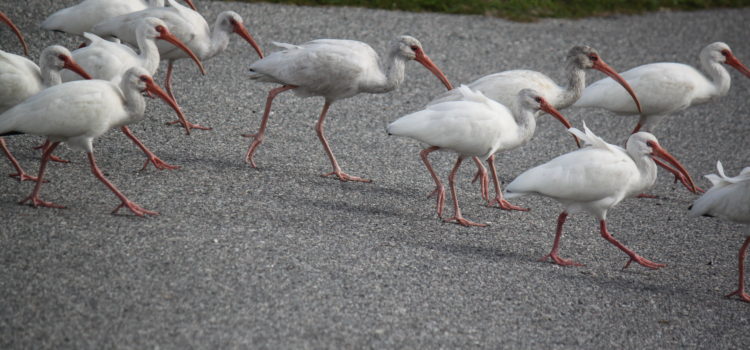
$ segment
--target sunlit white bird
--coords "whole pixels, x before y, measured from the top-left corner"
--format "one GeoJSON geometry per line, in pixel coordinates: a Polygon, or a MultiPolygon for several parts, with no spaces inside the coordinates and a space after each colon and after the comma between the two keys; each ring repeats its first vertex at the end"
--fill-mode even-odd
{"type": "MultiPolygon", "coordinates": [[[[76,5],[56,11],[42,22],[41,27],[46,30],[50,30],[63,32],[75,35],[80,35],[91,30],[94,25],[106,19],[150,8],[164,7],[164,0],[84,0],[76,5]]],[[[191,0],[184,0],[191,8],[196,9],[191,0]]]]}
{"type": "Polygon", "coordinates": [[[557,253],[564,223],[569,213],[584,211],[593,215],[599,220],[601,236],[631,257],[625,267],[634,261],[653,270],[666,265],[655,263],[640,256],[615,239],[607,230],[606,221],[608,211],[624,199],[639,194],[653,186],[657,178],[656,165],[652,158],[658,157],[671,164],[689,178],[683,166],[658,143],[657,139],[650,133],[642,132],[631,135],[627,142],[625,149],[608,143],[595,135],[584,125],[585,133],[572,127],[569,131],[586,142],[586,147],[560,156],[546,163],[528,170],[521,174],[505,188],[506,198],[513,198],[525,195],[536,194],[551,198],[560,202],[565,208],[558,218],[556,234],[551,252],[540,260],[552,259],[554,263],[561,265],[581,265],[573,261],[560,258],[557,253]]]}
{"type": "MultiPolygon", "coordinates": [[[[202,63],[188,47],[168,30],[165,22],[156,18],[149,17],[140,19],[136,34],[140,54],[138,54],[128,46],[120,43],[105,40],[91,33],[84,33],[84,37],[90,40],[89,44],[72,52],[74,59],[88,72],[96,79],[112,80],[116,85],[128,69],[135,66],[143,67],[153,76],[158,69],[160,57],[156,44],[156,40],[163,40],[172,44],[186,52],[198,66],[202,73],[205,73],[202,63]]],[[[158,169],[175,169],[179,167],[170,165],[160,159],[143,144],[125,125],[121,127],[122,132],[127,136],[145,153],[148,158],[143,167],[144,170],[150,162],[158,169]]],[[[72,72],[63,71],[63,81],[79,80],[72,72]]],[[[179,116],[188,134],[190,130],[184,116],[179,116]]]]}
{"type": "Polygon", "coordinates": [[[28,46],[21,32],[18,28],[10,19],[10,18],[1,11],[0,12],[0,20],[8,25],[17,37],[21,43],[23,47],[24,53],[27,57],[29,55],[28,48],[28,46]]]}
{"type": "MultiPolygon", "coordinates": [[[[721,162],[717,162],[717,174],[705,175],[714,186],[693,203],[690,209],[690,216],[715,216],[742,224],[750,224],[750,167],[744,168],[738,176],[732,177],[726,176],[721,162]]],[[[750,234],[746,233],[746,238],[739,251],[738,263],[739,277],[738,289],[726,296],[729,297],[735,295],[745,302],[750,302],[750,294],[745,292],[744,273],[744,262],[750,242],[750,234]]]]}
{"type": "Polygon", "coordinates": [[[734,55],[728,45],[722,42],[715,42],[705,47],[700,53],[701,65],[708,77],[692,67],[684,64],[668,62],[647,64],[633,68],[620,75],[632,86],[640,100],[642,109],[641,114],[629,97],[609,78],[597,81],[586,88],[581,97],[574,105],[580,107],[599,107],[618,114],[641,116],[633,132],[644,131],[652,132],[661,119],[670,114],[687,108],[693,105],[705,103],[715,98],[726,95],[730,87],[731,79],[729,74],[722,64],[728,64],[750,78],[750,71],[734,55]]]}
{"type": "Polygon", "coordinates": [[[119,85],[103,80],[90,80],[69,82],[51,87],[46,89],[0,115],[0,136],[21,133],[33,134],[47,137],[52,141],[51,146],[44,150],[36,185],[31,195],[20,203],[29,201],[32,206],[62,207],[56,204],[41,200],[39,194],[46,165],[52,152],[61,142],[65,142],[74,148],[83,150],[87,152],[92,171],[122,202],[113,212],[117,212],[121,207],[126,207],[138,216],[158,214],[142,208],[127,198],[110,182],[104,177],[95,162],[92,141],[112,128],[139,121],[144,117],[145,103],[142,93],[147,92],[160,97],[177,110],[176,104],[154,81],[145,69],[140,67],[134,67],[126,72],[119,85]]]}
{"type": "Polygon", "coordinates": [[[462,84],[456,91],[462,94],[462,99],[430,105],[425,109],[402,117],[387,126],[387,134],[409,137],[432,146],[419,153],[434,179],[438,198],[437,211],[439,218],[442,214],[445,191],[438,177],[434,173],[425,153],[426,151],[443,150],[451,151],[459,155],[449,177],[449,183],[454,206],[455,216],[445,221],[453,221],[466,226],[485,226],[463,218],[459,207],[455,185],[455,176],[463,159],[467,157],[476,157],[486,160],[492,173],[496,195],[490,204],[498,203],[501,208],[508,210],[529,210],[511,204],[503,199],[494,163],[495,153],[516,148],[528,142],[533,136],[536,126],[535,113],[540,110],[549,113],[570,129],[570,123],[537,92],[530,89],[522,89],[517,96],[518,101],[512,105],[516,109],[512,111],[505,106],[462,84]]]}
{"type": "Polygon", "coordinates": [[[334,175],[342,181],[353,181],[370,182],[370,180],[346,174],[341,169],[323,133],[323,123],[330,105],[337,100],[351,97],[363,92],[370,93],[385,93],[395,89],[404,81],[406,61],[414,60],[422,64],[442,81],[446,88],[451,89],[452,85],[441,71],[424,52],[421,43],[411,36],[401,36],[392,42],[386,58],[382,62],[377,53],[366,43],[351,40],[321,39],[298,45],[279,43],[273,44],[283,49],[253,63],[250,67],[250,79],[284,85],[269,91],[260,128],[257,133],[243,136],[254,138],[245,156],[246,162],[256,167],[253,157],[255,152],[263,141],[273,99],[278,94],[287,90],[293,90],[299,97],[322,96],[326,100],[315,128],[318,136],[332,164],[333,171],[322,176],[334,175]]]}
{"type": "MultiPolygon", "coordinates": [[[[105,38],[110,37],[116,37],[125,42],[135,45],[137,41],[136,34],[136,27],[140,18],[153,17],[163,20],[171,32],[182,41],[203,61],[207,60],[224,51],[229,46],[230,34],[236,33],[246,40],[255,50],[259,56],[263,57],[262,51],[244,25],[242,17],[234,11],[224,11],[218,15],[212,29],[199,13],[172,0],[168,0],[170,7],[151,8],[105,20],[97,24],[92,28],[92,32],[105,38]]],[[[169,61],[165,84],[167,91],[174,100],[171,82],[172,78],[173,66],[175,60],[188,57],[185,52],[176,48],[171,43],[157,42],[161,58],[169,61]]],[[[211,129],[196,124],[188,123],[189,127],[200,129],[211,129]]]]}
{"type": "MultiPolygon", "coordinates": [[[[68,69],[86,78],[92,78],[73,59],[69,50],[59,45],[46,47],[41,53],[39,66],[26,58],[0,50],[0,114],[28,99],[47,87],[61,84],[61,69],[68,69]]],[[[21,167],[19,163],[8,150],[4,139],[0,136],[0,147],[16,169],[16,173],[9,176],[18,177],[20,181],[28,180],[36,180],[36,178],[27,174],[21,167]]]]}

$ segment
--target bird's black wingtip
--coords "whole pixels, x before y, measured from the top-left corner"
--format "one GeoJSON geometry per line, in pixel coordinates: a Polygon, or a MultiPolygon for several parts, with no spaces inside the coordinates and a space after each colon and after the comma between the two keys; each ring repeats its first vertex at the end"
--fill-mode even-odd
{"type": "Polygon", "coordinates": [[[0,133],[0,137],[7,136],[20,135],[24,134],[23,132],[11,131],[10,132],[2,133],[0,133]]]}

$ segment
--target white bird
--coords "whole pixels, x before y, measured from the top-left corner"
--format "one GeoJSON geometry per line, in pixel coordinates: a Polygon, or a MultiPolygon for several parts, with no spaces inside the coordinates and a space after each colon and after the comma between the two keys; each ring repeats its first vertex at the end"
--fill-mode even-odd
{"type": "Polygon", "coordinates": [[[50,87],[0,115],[0,136],[12,134],[27,133],[48,137],[53,143],[44,151],[41,163],[37,182],[32,194],[20,203],[30,201],[31,206],[62,207],[40,199],[39,194],[46,165],[52,152],[61,142],[65,142],[74,148],[86,151],[94,175],[104,183],[122,202],[113,213],[125,206],[135,214],[141,216],[148,214],[153,215],[158,213],[142,208],[127,198],[112,184],[103,175],[95,163],[92,142],[111,128],[139,121],[144,118],[145,106],[143,92],[154,93],[176,109],[176,104],[168,96],[153,80],[146,70],[140,67],[134,67],[126,72],[119,86],[109,81],[99,80],[74,81],[50,87]]]}
{"type": "MultiPolygon", "coordinates": [[[[717,174],[705,175],[714,186],[693,203],[690,209],[690,216],[717,216],[735,222],[743,224],[750,224],[750,167],[744,168],[737,177],[726,177],[721,162],[717,162],[717,174]]],[[[746,234],[746,238],[739,251],[738,267],[739,273],[739,288],[726,296],[728,297],[736,295],[745,302],[750,302],[750,294],[746,293],[744,287],[744,262],[750,242],[750,234],[746,234]]]]}
{"type": "MultiPolygon", "coordinates": [[[[80,35],[91,30],[94,25],[106,19],[150,8],[164,7],[164,0],[85,0],[76,5],[66,8],[57,11],[44,20],[41,25],[41,29],[63,32],[75,35],[80,35]]],[[[184,0],[191,8],[196,9],[191,0],[184,0]]]]}
{"type": "Polygon", "coordinates": [[[700,59],[702,67],[709,77],[705,76],[693,67],[684,64],[668,62],[647,64],[630,69],[620,75],[633,87],[641,102],[642,114],[637,110],[631,101],[611,79],[600,80],[587,87],[575,105],[579,107],[600,107],[618,114],[631,115],[640,114],[640,118],[633,132],[642,130],[652,132],[661,119],[670,114],[687,108],[693,105],[705,103],[715,98],[726,95],[730,87],[731,77],[721,63],[730,65],[750,78],[750,71],[734,55],[728,45],[722,42],[715,42],[701,50],[700,59]]]}
{"type": "Polygon", "coordinates": [[[17,37],[21,43],[23,47],[25,56],[26,55],[27,57],[29,54],[28,50],[28,46],[23,36],[17,26],[1,11],[0,12],[0,20],[8,25],[17,37]]]}
{"type": "MultiPolygon", "coordinates": [[[[231,33],[236,33],[245,39],[256,51],[259,56],[263,57],[262,51],[245,27],[241,16],[234,11],[224,11],[218,15],[212,30],[209,27],[207,22],[199,13],[179,4],[174,0],[168,0],[170,7],[152,8],[108,19],[97,24],[92,28],[92,32],[103,37],[115,37],[134,46],[136,42],[135,32],[137,23],[141,18],[150,17],[158,18],[164,21],[172,33],[185,43],[202,60],[207,60],[224,51],[228,46],[231,33]]],[[[189,57],[182,51],[177,49],[169,43],[157,42],[161,58],[169,62],[164,86],[174,100],[171,83],[174,60],[189,57]]],[[[190,123],[188,127],[200,129],[211,129],[190,123]]]]}
{"type": "MultiPolygon", "coordinates": [[[[536,126],[535,113],[540,110],[549,113],[570,129],[570,123],[536,91],[529,89],[523,89],[518,93],[514,111],[476,91],[462,84],[456,91],[462,94],[462,99],[430,105],[425,109],[402,117],[390,124],[387,128],[388,135],[409,137],[432,146],[421,152],[422,159],[430,172],[434,174],[424,153],[428,150],[447,150],[457,153],[458,157],[449,177],[449,183],[453,200],[455,216],[445,221],[454,221],[465,226],[486,226],[463,218],[459,207],[455,185],[455,175],[463,159],[467,157],[476,157],[486,160],[492,173],[496,194],[490,205],[497,203],[505,210],[528,210],[511,204],[503,199],[494,163],[495,153],[516,148],[528,142],[533,136],[536,126]]],[[[442,213],[445,191],[437,176],[432,176],[436,183],[438,199],[437,211],[439,218],[442,213]]]]}
{"type": "Polygon", "coordinates": [[[256,167],[253,156],[257,148],[263,141],[273,99],[278,94],[287,90],[292,90],[300,97],[321,96],[326,100],[315,128],[318,136],[332,164],[333,171],[322,176],[336,175],[341,181],[355,181],[370,182],[370,180],[348,175],[341,170],[323,133],[323,123],[330,105],[337,100],[351,97],[362,92],[373,93],[384,93],[395,89],[404,81],[406,61],[413,60],[419,62],[439,78],[449,90],[453,87],[442,72],[427,56],[418,40],[409,36],[401,36],[392,43],[386,59],[381,62],[379,56],[369,45],[359,41],[331,39],[319,39],[299,45],[273,43],[283,49],[253,63],[250,67],[250,78],[258,81],[275,83],[284,85],[270,90],[258,133],[244,136],[254,138],[245,156],[246,162],[256,167]]]}
{"type": "MultiPolygon", "coordinates": [[[[96,79],[112,80],[116,85],[128,69],[135,66],[143,67],[153,76],[158,68],[160,57],[156,43],[157,39],[163,40],[172,44],[184,51],[195,61],[202,73],[206,74],[202,63],[190,49],[167,29],[166,23],[156,18],[148,17],[140,20],[136,31],[138,46],[140,54],[136,54],[130,47],[120,43],[105,40],[91,33],[84,33],[84,37],[91,41],[88,45],[72,52],[74,59],[88,72],[96,79]]],[[[127,136],[146,154],[147,158],[142,170],[152,163],[158,169],[175,169],[180,167],[170,165],[160,159],[139,140],[133,134],[127,126],[122,126],[121,130],[127,136]]],[[[69,72],[63,72],[63,81],[77,80],[78,77],[69,72]]],[[[180,119],[188,134],[190,129],[183,115],[179,115],[180,119]]]]}
{"type": "MultiPolygon", "coordinates": [[[[611,77],[620,83],[624,90],[619,87],[615,87],[623,92],[627,92],[638,106],[638,99],[630,86],[618,75],[617,71],[604,62],[597,50],[588,46],[573,46],[567,53],[564,67],[568,85],[561,86],[548,76],[540,72],[522,69],[499,72],[482,77],[468,84],[470,89],[481,92],[486,96],[514,110],[518,101],[518,93],[524,89],[531,89],[535,91],[557,110],[561,110],[571,105],[580,98],[582,92],[585,87],[586,69],[596,69],[611,77]]],[[[435,104],[447,101],[455,101],[463,98],[462,94],[455,90],[443,93],[432,100],[429,104],[435,104]]],[[[482,179],[482,198],[487,198],[486,174],[481,167],[473,180],[482,179]]],[[[431,152],[426,150],[425,158],[431,152]]]]}
{"type": "MultiPolygon", "coordinates": [[[[61,69],[68,69],[89,79],[90,77],[83,68],[78,65],[72,57],[70,51],[59,45],[46,47],[41,53],[39,66],[26,58],[0,50],[0,114],[28,99],[47,87],[61,84],[61,69]]],[[[36,178],[25,173],[18,162],[12,155],[8,149],[4,139],[0,136],[0,147],[16,169],[16,173],[9,176],[18,177],[20,181],[29,180],[36,181],[36,178]]]]}
{"type": "Polygon", "coordinates": [[[521,174],[504,189],[507,199],[530,194],[537,194],[554,199],[561,203],[565,208],[558,218],[556,235],[551,252],[540,260],[550,258],[559,265],[581,265],[573,261],[560,258],[557,253],[564,223],[569,213],[584,211],[593,215],[599,220],[601,236],[631,257],[625,267],[634,261],[646,267],[654,269],[665,266],[645,259],[626,247],[614,238],[607,230],[606,221],[608,211],[624,199],[641,193],[654,185],[657,175],[654,157],[658,157],[673,165],[689,179],[689,176],[682,165],[660,145],[651,133],[641,132],[631,135],[627,142],[625,149],[605,142],[590,131],[584,124],[585,133],[573,127],[568,131],[585,141],[587,147],[560,156],[546,163],[528,170],[521,174]]]}

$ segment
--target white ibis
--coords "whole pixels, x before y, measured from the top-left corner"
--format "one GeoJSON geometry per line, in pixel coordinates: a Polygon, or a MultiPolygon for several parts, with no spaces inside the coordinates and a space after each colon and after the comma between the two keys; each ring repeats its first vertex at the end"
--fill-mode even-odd
{"type": "MultiPolygon", "coordinates": [[[[236,33],[245,39],[256,51],[261,58],[263,57],[262,51],[244,25],[242,17],[234,11],[224,11],[218,15],[212,30],[210,30],[207,22],[199,13],[179,4],[174,0],[168,0],[170,7],[152,8],[104,20],[93,27],[91,31],[103,37],[116,37],[125,42],[135,45],[136,41],[135,30],[139,19],[147,17],[159,18],[165,22],[172,33],[185,43],[202,60],[206,60],[224,51],[228,46],[231,33],[236,33]]],[[[171,82],[174,60],[188,57],[183,50],[178,50],[170,43],[157,42],[162,59],[169,61],[165,84],[168,93],[174,99],[171,82]]],[[[189,128],[210,129],[196,124],[188,123],[189,128]]]]}
{"type": "MultiPolygon", "coordinates": [[[[693,203],[690,209],[690,216],[717,216],[735,222],[743,224],[750,224],[750,167],[744,168],[737,177],[726,177],[721,162],[717,162],[718,175],[714,174],[706,175],[714,186],[693,203]]],[[[744,262],[750,242],[750,234],[746,234],[746,238],[739,251],[739,282],[738,289],[726,296],[737,295],[742,301],[750,302],[750,294],[746,293],[744,287],[744,262]]]]}
{"type": "Polygon", "coordinates": [[[342,181],[352,181],[371,182],[369,180],[347,174],[342,171],[323,133],[323,123],[329,107],[334,101],[354,96],[362,92],[373,93],[384,93],[395,89],[403,82],[406,62],[412,60],[419,62],[439,78],[449,90],[453,87],[442,72],[427,56],[418,40],[410,36],[401,36],[392,43],[386,59],[382,63],[377,53],[369,45],[359,41],[331,39],[319,39],[299,45],[273,43],[283,49],[253,63],[250,67],[250,78],[258,81],[283,84],[269,92],[260,128],[256,134],[242,136],[254,137],[245,157],[246,162],[256,167],[252,156],[263,141],[273,99],[278,94],[287,90],[292,90],[300,97],[321,96],[326,100],[315,128],[318,136],[332,164],[333,171],[322,176],[334,175],[342,181]]]}
{"type": "MultiPolygon", "coordinates": [[[[26,58],[0,50],[0,114],[21,103],[47,87],[61,84],[61,69],[69,69],[86,78],[91,78],[84,69],[79,66],[71,56],[71,52],[62,46],[54,45],[44,49],[40,56],[40,65],[38,66],[26,58]]],[[[9,176],[18,177],[20,181],[29,180],[36,180],[36,178],[25,173],[18,162],[8,150],[4,140],[0,136],[0,147],[16,169],[16,173],[9,176]]]]}
{"type": "Polygon", "coordinates": [[[575,105],[581,107],[601,107],[617,114],[632,115],[641,114],[633,133],[641,130],[651,132],[661,119],[667,115],[687,108],[692,105],[705,103],[713,99],[727,94],[732,79],[722,63],[727,64],[737,69],[750,78],[750,71],[733,54],[728,45],[722,42],[715,42],[701,50],[700,59],[702,67],[709,77],[705,76],[693,67],[684,64],[668,62],[647,64],[633,68],[620,75],[629,82],[641,100],[642,113],[640,113],[628,97],[609,79],[600,80],[587,87],[575,105]]]}
{"type": "Polygon", "coordinates": [[[23,47],[25,56],[26,55],[27,57],[29,54],[28,50],[28,46],[23,36],[18,28],[10,19],[10,18],[1,11],[0,12],[0,20],[8,25],[17,37],[21,43],[23,47]]]}
{"type": "Polygon", "coordinates": [[[546,163],[523,172],[505,188],[506,199],[531,194],[536,194],[558,200],[565,208],[558,218],[556,235],[551,252],[540,260],[552,259],[554,263],[565,266],[570,265],[581,265],[573,261],[560,258],[557,253],[564,223],[569,213],[584,211],[593,215],[599,220],[601,236],[631,257],[625,267],[634,261],[648,268],[655,269],[665,266],[643,258],[612,237],[607,229],[606,222],[607,212],[625,198],[639,194],[653,186],[657,177],[655,157],[660,157],[671,164],[689,178],[683,166],[659,144],[656,138],[650,133],[642,132],[631,135],[627,142],[626,149],[607,143],[595,135],[584,125],[585,133],[572,127],[569,131],[585,141],[588,146],[560,156],[546,163]]]}
{"type": "MultiPolygon", "coordinates": [[[[72,52],[74,59],[88,72],[96,79],[111,80],[116,83],[129,68],[136,66],[143,67],[153,76],[158,68],[160,56],[156,44],[156,39],[164,40],[180,48],[196,62],[202,73],[205,73],[202,63],[188,47],[168,30],[165,22],[156,18],[148,17],[140,20],[136,32],[140,55],[136,53],[126,45],[105,40],[91,33],[84,33],[85,37],[92,42],[86,46],[72,52]]],[[[152,163],[158,169],[175,169],[179,167],[170,165],[160,159],[139,140],[132,133],[127,126],[122,126],[121,130],[146,154],[147,158],[142,170],[152,163]]],[[[77,80],[76,76],[69,72],[63,72],[63,81],[77,80]]],[[[190,130],[184,116],[180,115],[180,119],[188,134],[190,130]]]]}
{"type": "MultiPolygon", "coordinates": [[[[595,69],[600,71],[616,80],[621,86],[614,87],[623,93],[627,92],[635,103],[639,105],[638,99],[629,84],[612,68],[601,58],[597,50],[588,46],[573,46],[568,52],[564,68],[568,83],[564,86],[560,86],[548,76],[540,72],[529,70],[510,70],[492,74],[482,77],[468,84],[471,89],[482,92],[486,96],[514,110],[519,92],[524,89],[531,89],[535,91],[557,110],[561,110],[573,104],[580,96],[585,87],[586,69],[595,69]]],[[[452,90],[444,93],[433,99],[429,104],[434,104],[463,98],[459,92],[452,90]]],[[[482,183],[487,181],[481,168],[474,179],[482,178],[482,183]]],[[[483,197],[486,197],[485,188],[483,184],[483,197]]]]}
{"type": "MultiPolygon", "coordinates": [[[[463,159],[470,156],[486,159],[493,176],[496,195],[490,204],[496,202],[505,210],[529,210],[511,204],[503,199],[494,163],[494,153],[511,150],[528,142],[533,136],[536,126],[535,112],[540,110],[549,113],[570,129],[570,123],[562,115],[534,90],[528,89],[521,90],[517,96],[518,102],[513,104],[515,112],[477,91],[473,91],[463,84],[456,91],[462,94],[462,99],[430,105],[424,110],[401,117],[387,127],[387,132],[391,135],[410,137],[432,146],[426,150],[449,150],[459,155],[449,177],[449,183],[453,200],[455,216],[445,221],[454,221],[465,226],[486,226],[463,219],[458,203],[455,185],[455,175],[463,159]]],[[[442,214],[445,191],[437,176],[434,176],[438,198],[438,217],[442,214]]],[[[430,172],[434,174],[426,157],[421,157],[430,172]]]]}
{"type": "MultiPolygon", "coordinates": [[[[91,30],[94,25],[106,19],[150,8],[164,7],[164,0],[84,0],[76,5],[56,11],[42,22],[41,27],[46,30],[57,31],[75,35],[80,35],[91,30]]],[[[196,9],[191,0],[184,0],[191,8],[196,9]]]]}
{"type": "Polygon", "coordinates": [[[176,104],[154,81],[145,69],[140,67],[133,67],[127,71],[118,86],[110,81],[98,80],[73,81],[48,88],[0,115],[0,135],[24,133],[46,136],[52,141],[51,145],[44,151],[36,185],[31,195],[20,203],[29,201],[32,206],[62,207],[54,203],[43,201],[39,195],[45,168],[52,152],[61,142],[65,142],[74,148],[81,149],[87,152],[92,171],[122,202],[113,212],[117,212],[121,207],[126,207],[138,216],[158,214],[144,209],[128,199],[110,182],[104,177],[95,162],[92,143],[94,139],[113,127],[117,127],[141,120],[144,116],[146,106],[142,93],[147,92],[159,96],[177,110],[176,104]]]}

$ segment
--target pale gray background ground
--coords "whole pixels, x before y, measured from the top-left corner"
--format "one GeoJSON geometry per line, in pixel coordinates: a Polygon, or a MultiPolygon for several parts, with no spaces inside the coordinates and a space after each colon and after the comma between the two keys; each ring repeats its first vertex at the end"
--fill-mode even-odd
{"type": "MultiPolygon", "coordinates": [[[[330,168],[313,128],[323,100],[297,98],[287,93],[277,98],[266,141],[257,153],[257,171],[241,161],[249,141],[238,135],[256,130],[269,85],[252,83],[246,76],[248,65],[257,59],[251,47],[235,36],[228,51],[206,63],[209,75],[200,77],[192,63],[181,61],[176,68],[176,93],[190,120],[215,127],[186,137],[181,129],[162,125],[175,117],[162,102],[150,101],[147,120],[131,127],[163,160],[183,166],[179,171],[138,171],[145,157],[120,132],[112,131],[94,144],[99,165],[130,199],[162,215],[148,218],[109,215],[118,200],[90,173],[84,154],[62,146],[57,153],[74,163],[51,165],[42,198],[69,206],[67,210],[37,209],[16,204],[32,189],[32,183],[0,177],[0,349],[36,348],[500,348],[746,348],[750,342],[750,305],[721,297],[736,287],[736,252],[742,240],[741,227],[708,218],[688,218],[686,208],[696,197],[677,185],[664,172],[652,192],[663,197],[655,200],[628,199],[610,213],[609,226],[614,235],[641,255],[669,266],[654,272],[638,266],[622,271],[627,256],[599,236],[596,220],[583,214],[569,219],[560,255],[585,263],[586,267],[564,268],[535,260],[550,250],[559,206],[550,200],[528,197],[514,202],[533,208],[530,213],[506,212],[484,206],[475,185],[468,183],[474,166],[463,166],[459,191],[466,217],[491,224],[488,228],[468,228],[440,222],[435,215],[431,181],[418,158],[419,144],[385,135],[385,124],[420,108],[443,88],[435,78],[415,62],[407,66],[407,82],[395,93],[357,97],[334,104],[327,123],[328,136],[346,172],[374,179],[373,184],[345,183],[317,176],[330,168]]],[[[515,68],[532,68],[561,79],[560,66],[569,47],[585,42],[599,49],[604,60],[619,70],[654,61],[678,61],[696,65],[699,50],[712,41],[727,41],[739,58],[750,65],[750,8],[517,23],[495,18],[395,12],[348,8],[322,8],[198,1],[199,9],[211,22],[221,10],[236,10],[265,50],[272,50],[271,41],[299,43],[320,37],[364,40],[381,53],[396,35],[409,34],[421,39],[426,51],[454,83],[467,82],[488,73],[515,68]]],[[[719,158],[732,175],[748,164],[747,137],[750,133],[749,80],[732,69],[733,86],[727,97],[668,118],[657,134],[662,144],[684,163],[702,186],[719,158]]],[[[524,170],[574,148],[570,138],[553,118],[541,117],[535,140],[522,148],[498,158],[499,173],[506,182],[524,170]]],[[[4,1],[0,7],[21,26],[35,56],[53,42],[75,47],[80,40],[38,30],[38,24],[54,10],[78,1],[4,1]]],[[[578,127],[584,119],[593,131],[611,142],[623,143],[636,119],[570,108],[563,113],[578,127]]],[[[28,171],[37,172],[36,136],[9,137],[10,146],[28,171]]],[[[3,50],[20,53],[15,37],[3,27],[0,40],[3,50]]],[[[437,169],[445,176],[454,157],[444,154],[434,156],[437,169]]],[[[1,160],[0,175],[12,172],[8,162],[1,160]]],[[[593,72],[588,81],[603,77],[593,72]]]]}

